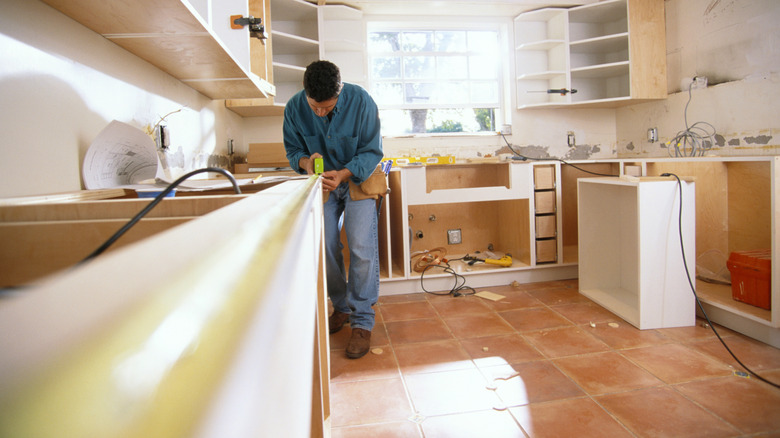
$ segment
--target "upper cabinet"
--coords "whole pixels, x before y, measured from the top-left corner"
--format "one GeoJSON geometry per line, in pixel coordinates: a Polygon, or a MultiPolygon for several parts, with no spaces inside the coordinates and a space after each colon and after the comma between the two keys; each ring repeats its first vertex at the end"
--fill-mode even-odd
{"type": "Polygon", "coordinates": [[[517,108],[564,106],[614,107],[644,100],[667,98],[664,8],[663,0],[610,0],[569,9],[547,8],[522,14],[514,19],[517,81],[517,108]]]}
{"type": "Polygon", "coordinates": [[[136,0],[129,2],[122,0],[42,0],[46,3],[113,42],[175,77],[211,99],[221,99],[237,97],[262,97],[275,94],[275,88],[269,81],[253,73],[249,65],[248,28],[230,29],[230,15],[246,16],[248,11],[247,0],[233,0],[218,2],[175,0],[136,0]]]}
{"type": "MultiPolygon", "coordinates": [[[[270,5],[270,11],[266,11],[267,22],[266,29],[269,35],[266,52],[266,65],[270,65],[270,74],[276,89],[276,96],[265,98],[239,98],[226,100],[226,105],[229,109],[243,116],[259,116],[282,115],[285,104],[290,97],[302,88],[303,74],[308,64],[322,58],[322,50],[320,42],[321,26],[320,12],[317,5],[301,0],[266,0],[256,2],[270,5]]],[[[249,14],[253,13],[251,1],[249,14]]]]}
{"type": "Polygon", "coordinates": [[[361,11],[344,5],[324,5],[320,7],[323,31],[322,35],[323,57],[337,65],[340,70],[342,81],[357,84],[367,88],[366,51],[366,28],[361,11]]]}

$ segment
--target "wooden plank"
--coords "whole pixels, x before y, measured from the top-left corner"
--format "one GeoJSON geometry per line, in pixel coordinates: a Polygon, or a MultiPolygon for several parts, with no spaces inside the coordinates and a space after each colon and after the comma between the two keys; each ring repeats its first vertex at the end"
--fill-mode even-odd
{"type": "Polygon", "coordinates": [[[628,5],[628,25],[630,37],[629,44],[630,71],[631,83],[631,99],[667,98],[666,49],[664,0],[629,0],[628,5]]]}
{"type": "Polygon", "coordinates": [[[502,187],[509,188],[509,165],[505,163],[481,163],[483,164],[463,165],[434,165],[426,167],[426,191],[429,193],[434,190],[447,190],[461,188],[494,187],[502,187]]]}
{"type": "Polygon", "coordinates": [[[250,143],[247,158],[247,162],[250,168],[254,166],[259,167],[288,167],[290,166],[283,143],[250,143]]]}
{"type": "Polygon", "coordinates": [[[697,257],[709,251],[717,252],[727,258],[729,253],[729,187],[728,166],[725,162],[713,161],[702,162],[692,161],[674,161],[670,162],[661,162],[647,163],[647,170],[648,176],[655,176],[664,173],[671,173],[680,176],[691,176],[695,177],[696,230],[707,230],[707,232],[698,232],[696,238],[696,251],[697,257]]]}
{"type": "Polygon", "coordinates": [[[728,174],[728,226],[729,252],[735,251],[771,248],[772,213],[771,196],[766,195],[771,193],[771,168],[769,162],[732,162],[727,164],[728,174]]]}
{"type": "MultiPolygon", "coordinates": [[[[101,245],[127,222],[127,220],[111,220],[44,222],[22,223],[18,222],[0,223],[0,239],[3,243],[0,247],[0,287],[4,287],[24,284],[61,270],[74,266],[101,245]]],[[[138,241],[186,222],[193,218],[157,218],[141,220],[110,247],[106,253],[138,241]]]]}
{"type": "MultiPolygon", "coordinates": [[[[126,199],[78,202],[0,206],[0,222],[58,221],[69,220],[128,219],[133,217],[150,203],[150,199],[126,199]]],[[[233,196],[199,196],[166,198],[154,207],[145,217],[191,217],[203,215],[242,199],[248,195],[235,195],[233,196]]]]}
{"type": "Polygon", "coordinates": [[[118,188],[108,189],[85,190],[55,194],[51,194],[36,196],[31,196],[7,198],[0,199],[0,206],[57,202],[73,202],[90,200],[107,199],[134,197],[136,196],[133,190],[118,188]]]}

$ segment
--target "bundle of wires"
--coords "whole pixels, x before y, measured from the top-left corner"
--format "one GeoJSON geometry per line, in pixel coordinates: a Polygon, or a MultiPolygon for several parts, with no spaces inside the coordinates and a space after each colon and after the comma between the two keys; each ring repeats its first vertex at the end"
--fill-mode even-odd
{"type": "Polygon", "coordinates": [[[668,152],[671,157],[687,157],[702,156],[709,150],[710,150],[715,142],[714,137],[716,133],[715,128],[709,123],[700,121],[689,126],[687,114],[688,107],[692,99],[692,92],[693,84],[697,81],[693,80],[688,87],[688,92],[689,96],[684,111],[684,120],[686,129],[677,133],[676,136],[667,142],[668,152]]]}

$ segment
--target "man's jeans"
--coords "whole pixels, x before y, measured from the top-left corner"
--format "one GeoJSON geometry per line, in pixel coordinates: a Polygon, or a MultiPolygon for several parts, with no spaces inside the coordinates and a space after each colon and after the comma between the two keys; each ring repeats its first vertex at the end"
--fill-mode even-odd
{"type": "Polygon", "coordinates": [[[353,202],[349,195],[349,184],[345,182],[332,192],[324,206],[324,225],[326,256],[326,269],[328,293],[335,310],[344,313],[350,313],[350,324],[352,328],[373,329],[375,312],[372,307],[378,299],[379,285],[379,262],[377,228],[377,215],[376,202],[373,198],[353,202]],[[341,217],[344,213],[343,224],[346,234],[349,251],[349,271],[346,277],[342,250],[343,246],[340,240],[341,217]]]}

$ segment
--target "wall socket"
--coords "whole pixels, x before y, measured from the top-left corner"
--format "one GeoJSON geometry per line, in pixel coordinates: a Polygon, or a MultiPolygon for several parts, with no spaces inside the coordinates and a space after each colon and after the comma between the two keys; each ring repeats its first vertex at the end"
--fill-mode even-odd
{"type": "Polygon", "coordinates": [[[511,135],[512,133],[512,125],[508,124],[505,124],[501,126],[501,128],[500,133],[504,135],[511,135]]]}
{"type": "Polygon", "coordinates": [[[658,137],[657,128],[649,128],[647,132],[647,136],[648,142],[652,143],[658,141],[658,137]]]}
{"type": "Polygon", "coordinates": [[[460,244],[462,241],[461,229],[451,229],[446,232],[448,233],[447,234],[448,244],[452,245],[456,244],[460,244]]]}

